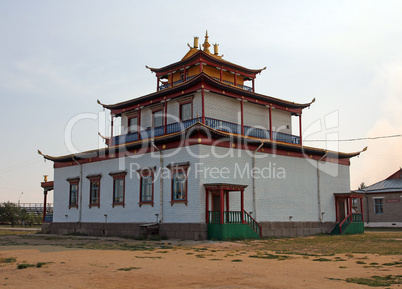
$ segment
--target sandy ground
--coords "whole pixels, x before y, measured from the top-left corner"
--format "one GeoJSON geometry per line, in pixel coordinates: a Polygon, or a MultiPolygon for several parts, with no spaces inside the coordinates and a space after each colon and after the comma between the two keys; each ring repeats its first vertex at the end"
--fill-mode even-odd
{"type": "MultiPolygon", "coordinates": [[[[334,279],[344,279],[350,277],[369,277],[375,275],[401,275],[402,268],[394,266],[386,268],[366,268],[361,264],[355,262],[362,259],[367,264],[374,262],[381,264],[400,260],[402,256],[355,255],[351,257],[341,255],[328,257],[333,261],[322,262],[312,261],[317,257],[306,257],[295,255],[285,260],[250,258],[256,252],[251,252],[247,246],[241,244],[226,242],[220,243],[207,243],[195,244],[190,247],[175,247],[168,249],[158,249],[151,251],[90,250],[74,249],[67,249],[62,247],[45,245],[33,246],[0,246],[0,258],[14,257],[18,260],[13,263],[0,263],[0,286],[7,288],[332,288],[365,288],[365,286],[334,279]],[[35,264],[42,262],[48,263],[40,268],[33,267],[24,269],[17,269],[17,265],[24,262],[35,264]],[[334,261],[338,257],[347,261],[334,261]],[[128,271],[118,270],[123,268],[132,268],[128,271]]],[[[400,288],[398,284],[390,288],[400,288]]]]}

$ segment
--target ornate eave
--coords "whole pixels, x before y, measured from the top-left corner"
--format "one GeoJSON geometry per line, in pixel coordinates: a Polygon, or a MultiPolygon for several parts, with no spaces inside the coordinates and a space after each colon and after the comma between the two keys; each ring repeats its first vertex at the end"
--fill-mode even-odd
{"type": "Polygon", "coordinates": [[[292,152],[304,157],[314,159],[313,156],[318,159],[324,156],[329,160],[334,159],[349,159],[358,155],[365,150],[351,153],[345,153],[327,150],[311,147],[307,147],[273,140],[263,139],[220,131],[207,126],[199,122],[182,131],[175,133],[164,135],[150,139],[141,140],[105,148],[87,151],[75,154],[71,154],[57,157],[44,154],[38,150],[38,153],[48,160],[58,163],[64,163],[69,162],[73,165],[83,162],[92,162],[98,160],[104,160],[117,157],[122,153],[124,157],[131,151],[146,147],[152,147],[152,142],[156,145],[162,145],[185,139],[189,140],[197,135],[197,139],[193,139],[194,144],[200,143],[205,144],[198,135],[212,136],[213,140],[220,139],[229,139],[233,141],[233,144],[243,145],[244,144],[258,146],[262,143],[262,148],[272,149],[277,152],[281,150],[290,153],[292,152]]]}
{"type": "Polygon", "coordinates": [[[99,101],[97,102],[105,108],[110,109],[114,115],[118,115],[127,110],[134,109],[137,104],[143,106],[149,104],[155,104],[158,99],[169,99],[182,95],[183,91],[188,90],[188,93],[194,92],[201,88],[203,83],[209,85],[209,89],[214,92],[223,95],[235,97],[240,99],[246,97],[256,100],[256,103],[264,105],[280,106],[280,108],[285,109],[287,108],[296,110],[293,112],[295,112],[310,106],[315,100],[311,101],[312,102],[302,104],[283,100],[249,91],[224,83],[213,78],[202,72],[193,78],[175,86],[165,89],[137,98],[114,104],[103,104],[99,101]]]}

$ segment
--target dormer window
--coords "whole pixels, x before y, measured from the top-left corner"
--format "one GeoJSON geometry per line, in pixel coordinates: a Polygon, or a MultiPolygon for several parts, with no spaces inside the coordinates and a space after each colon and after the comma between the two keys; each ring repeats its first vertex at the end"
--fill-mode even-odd
{"type": "Polygon", "coordinates": [[[193,118],[192,113],[192,101],[188,101],[190,102],[181,103],[180,106],[180,120],[183,121],[189,120],[193,118]]]}
{"type": "Polygon", "coordinates": [[[152,112],[153,118],[153,128],[154,128],[158,127],[163,126],[163,112],[161,108],[160,110],[156,110],[152,112]]]}

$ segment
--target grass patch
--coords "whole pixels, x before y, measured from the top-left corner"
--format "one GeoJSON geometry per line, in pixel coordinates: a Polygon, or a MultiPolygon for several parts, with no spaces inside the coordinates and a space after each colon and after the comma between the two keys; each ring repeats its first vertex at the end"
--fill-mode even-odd
{"type": "Polygon", "coordinates": [[[366,262],[359,260],[355,262],[357,263],[355,264],[366,264],[366,262]]]}
{"type": "Polygon", "coordinates": [[[289,256],[283,255],[279,255],[267,253],[257,252],[257,254],[255,255],[249,255],[250,258],[268,259],[286,260],[287,258],[288,260],[289,256]]]}
{"type": "Polygon", "coordinates": [[[36,266],[35,264],[23,263],[24,264],[19,264],[17,267],[17,269],[25,269],[31,267],[36,267],[36,266]]]}
{"type": "Polygon", "coordinates": [[[264,239],[255,243],[258,244],[261,250],[277,252],[283,254],[314,254],[324,256],[328,256],[336,254],[346,254],[347,257],[353,258],[353,254],[359,253],[360,254],[398,255],[402,254],[402,247],[399,240],[402,238],[402,231],[394,231],[392,232],[374,232],[352,235],[319,235],[306,237],[288,238],[274,238],[264,239]]]}
{"type": "Polygon", "coordinates": [[[215,259],[208,259],[211,261],[221,261],[224,259],[213,258],[215,259]]]}
{"type": "Polygon", "coordinates": [[[243,260],[239,259],[235,259],[230,262],[243,262],[243,260]]]}
{"type": "Polygon", "coordinates": [[[331,261],[333,260],[329,259],[321,257],[322,258],[317,258],[312,260],[312,261],[325,262],[331,261]]]}
{"type": "Polygon", "coordinates": [[[402,262],[400,261],[394,261],[396,262],[384,263],[381,265],[388,266],[393,266],[402,265],[402,262]]]}
{"type": "Polygon", "coordinates": [[[125,267],[127,268],[122,268],[116,269],[119,271],[129,271],[134,270],[141,269],[141,267],[125,267]]]}
{"type": "Polygon", "coordinates": [[[197,258],[205,258],[205,255],[203,254],[199,254],[195,255],[197,258]]]}
{"type": "Polygon", "coordinates": [[[162,257],[158,256],[135,256],[135,258],[146,259],[162,259],[162,257]]]}
{"type": "Polygon", "coordinates": [[[335,257],[336,258],[332,261],[340,262],[338,261],[347,261],[344,259],[339,257],[335,257]]]}
{"type": "Polygon", "coordinates": [[[12,257],[7,257],[9,258],[0,258],[0,263],[12,263],[16,262],[16,258],[12,257]]]}
{"type": "Polygon", "coordinates": [[[353,283],[375,287],[387,287],[396,284],[402,284],[402,275],[398,275],[394,276],[392,275],[388,275],[386,276],[373,276],[369,278],[348,278],[344,281],[351,283],[353,283]]]}

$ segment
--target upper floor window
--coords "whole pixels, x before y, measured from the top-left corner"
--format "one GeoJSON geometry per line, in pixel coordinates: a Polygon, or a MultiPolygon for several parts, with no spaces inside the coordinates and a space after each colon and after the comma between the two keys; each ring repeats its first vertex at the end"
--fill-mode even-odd
{"type": "Polygon", "coordinates": [[[78,208],[78,200],[79,188],[79,184],[80,178],[74,178],[70,179],[67,179],[70,185],[69,192],[69,208],[76,207],[74,208],[78,208]]]}
{"type": "Polygon", "coordinates": [[[380,199],[374,199],[374,213],[377,214],[383,214],[383,200],[382,198],[380,199]]]}
{"type": "Polygon", "coordinates": [[[154,129],[156,127],[163,126],[163,110],[161,109],[159,110],[153,111],[153,125],[154,129]]]}
{"type": "Polygon", "coordinates": [[[136,116],[134,117],[132,117],[128,119],[128,132],[130,133],[134,133],[138,131],[138,117],[136,116]]]}
{"type": "Polygon", "coordinates": [[[100,180],[102,175],[98,174],[100,175],[91,175],[86,177],[90,180],[89,205],[89,207],[100,207],[100,180]]]}
{"type": "Polygon", "coordinates": [[[181,103],[180,106],[180,120],[183,121],[189,120],[193,118],[192,113],[192,102],[187,102],[185,103],[181,103]]]}
{"type": "Polygon", "coordinates": [[[140,174],[140,200],[139,205],[149,204],[153,206],[154,190],[154,169],[144,169],[137,172],[140,174]]]}
{"type": "Polygon", "coordinates": [[[110,173],[109,175],[113,177],[113,201],[112,206],[121,205],[124,207],[125,203],[125,177],[127,173],[126,171],[122,171],[118,172],[110,173]]]}
{"type": "Polygon", "coordinates": [[[182,163],[178,164],[171,164],[167,166],[171,171],[172,181],[172,188],[171,203],[183,203],[187,204],[188,196],[188,177],[187,175],[188,171],[189,163],[182,163]]]}

